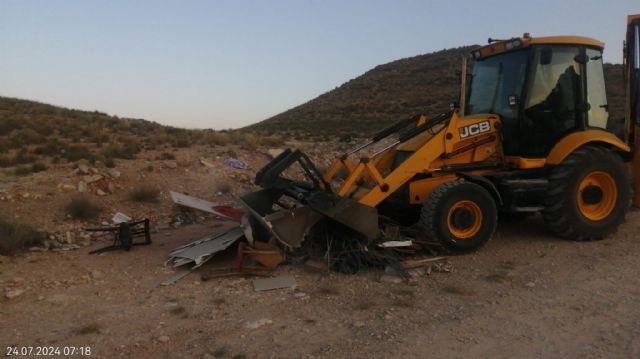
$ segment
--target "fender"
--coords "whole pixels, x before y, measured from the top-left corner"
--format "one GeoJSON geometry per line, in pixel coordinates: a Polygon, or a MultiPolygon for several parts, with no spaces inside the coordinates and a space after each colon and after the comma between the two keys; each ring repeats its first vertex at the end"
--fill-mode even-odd
{"type": "Polygon", "coordinates": [[[611,145],[621,151],[629,153],[631,150],[627,144],[611,133],[603,130],[592,129],[573,133],[572,133],[564,137],[556,143],[547,157],[546,164],[551,165],[555,165],[559,164],[576,149],[588,143],[602,143],[611,145]]]}
{"type": "Polygon", "coordinates": [[[503,201],[501,195],[496,187],[491,181],[486,178],[482,176],[466,173],[456,173],[457,176],[464,179],[468,181],[479,185],[487,190],[492,196],[498,205],[501,206],[503,205],[503,201]]]}

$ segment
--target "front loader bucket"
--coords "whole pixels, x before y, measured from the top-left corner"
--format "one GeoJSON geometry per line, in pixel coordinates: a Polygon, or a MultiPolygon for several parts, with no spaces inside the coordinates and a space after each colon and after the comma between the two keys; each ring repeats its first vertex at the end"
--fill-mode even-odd
{"type": "Polygon", "coordinates": [[[376,238],[378,234],[378,219],[377,210],[347,198],[342,198],[332,194],[320,192],[310,196],[307,204],[288,209],[273,210],[273,204],[277,202],[280,196],[279,191],[266,189],[240,196],[240,201],[249,213],[249,221],[254,239],[265,240],[271,235],[287,246],[293,248],[298,248],[313,226],[321,220],[326,218],[372,239],[376,238]]]}
{"type": "Polygon", "coordinates": [[[306,155],[298,150],[287,149],[256,173],[256,183],[265,189],[243,195],[239,199],[248,212],[253,238],[264,241],[273,236],[288,247],[295,248],[299,247],[311,228],[322,219],[328,219],[348,228],[372,240],[378,236],[378,215],[376,209],[362,204],[352,199],[338,196],[332,192],[329,184],[322,177],[316,167],[306,155]],[[285,170],[295,164],[300,165],[310,182],[303,182],[287,178],[282,175],[285,170]],[[298,203],[294,206],[284,205],[281,200],[284,195],[298,203]]]}
{"type": "Polygon", "coordinates": [[[276,211],[273,210],[273,205],[280,197],[276,191],[265,190],[261,190],[256,192],[246,194],[240,197],[240,202],[249,211],[249,221],[254,239],[263,240],[267,240],[269,235],[273,235],[279,241],[289,247],[294,248],[298,248],[311,227],[320,220],[323,216],[313,211],[308,206],[303,206],[292,209],[283,209],[276,211]]]}

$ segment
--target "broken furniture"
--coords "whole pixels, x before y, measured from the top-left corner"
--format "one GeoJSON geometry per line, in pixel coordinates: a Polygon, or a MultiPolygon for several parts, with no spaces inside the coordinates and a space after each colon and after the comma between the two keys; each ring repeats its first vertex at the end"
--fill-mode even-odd
{"type": "Polygon", "coordinates": [[[119,249],[129,251],[133,245],[148,245],[152,243],[150,232],[150,220],[146,218],[138,221],[130,221],[118,223],[116,226],[91,228],[85,228],[85,231],[90,232],[101,232],[112,233],[114,236],[114,241],[112,245],[88,252],[91,255],[119,249]],[[144,242],[134,242],[134,238],[144,237],[144,242]]]}

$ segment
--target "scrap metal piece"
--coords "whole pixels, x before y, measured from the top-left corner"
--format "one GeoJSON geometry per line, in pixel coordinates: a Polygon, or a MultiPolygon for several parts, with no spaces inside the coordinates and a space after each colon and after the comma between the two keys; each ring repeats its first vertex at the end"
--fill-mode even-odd
{"type": "Polygon", "coordinates": [[[176,273],[172,276],[166,279],[162,282],[159,285],[166,286],[173,284],[179,280],[183,278],[189,274],[194,270],[192,269],[185,269],[187,270],[182,270],[176,273]]]}
{"type": "Polygon", "coordinates": [[[194,262],[193,270],[206,262],[216,253],[224,250],[234,243],[244,235],[243,229],[238,226],[226,232],[220,233],[215,235],[211,235],[187,245],[176,248],[170,253],[170,257],[167,263],[172,263],[174,267],[194,262]]]}
{"type": "Polygon", "coordinates": [[[117,212],[112,218],[112,222],[115,224],[119,224],[119,223],[132,221],[132,218],[123,213],[119,212],[117,212]]]}
{"type": "Polygon", "coordinates": [[[240,272],[236,267],[221,268],[213,269],[206,272],[201,275],[201,281],[207,281],[213,279],[221,278],[225,277],[244,276],[254,276],[267,277],[271,276],[272,272],[268,269],[264,268],[249,266],[244,266],[240,272]]]}
{"type": "Polygon", "coordinates": [[[254,233],[267,231],[283,244],[291,248],[296,248],[300,246],[310,228],[323,217],[308,207],[302,206],[291,209],[283,209],[277,212],[273,212],[272,205],[280,196],[277,192],[268,190],[262,190],[255,192],[246,194],[238,198],[239,202],[249,211],[249,223],[252,224],[252,236],[258,235],[257,239],[267,240],[265,233],[254,233]]]}
{"type": "Polygon", "coordinates": [[[255,291],[261,291],[277,289],[286,288],[293,288],[297,285],[293,276],[279,276],[275,277],[261,279],[257,279],[252,282],[255,291]]]}
{"type": "Polygon", "coordinates": [[[448,259],[448,257],[430,257],[432,258],[412,259],[407,259],[402,262],[401,263],[402,267],[406,269],[410,269],[417,268],[424,266],[431,263],[443,261],[448,259]]]}
{"type": "Polygon", "coordinates": [[[243,242],[239,244],[236,259],[238,270],[241,271],[244,266],[244,257],[250,257],[268,269],[272,270],[276,268],[279,264],[283,262],[285,258],[284,254],[277,246],[262,242],[255,242],[253,247],[246,246],[243,242]]]}
{"type": "Polygon", "coordinates": [[[391,241],[383,242],[378,244],[379,247],[388,248],[405,247],[409,247],[413,245],[413,241],[411,240],[406,240],[404,241],[391,241]]]}
{"type": "Polygon", "coordinates": [[[173,202],[179,205],[191,208],[210,213],[222,218],[229,219],[234,219],[229,216],[214,209],[214,207],[218,205],[212,202],[201,199],[180,193],[171,191],[169,192],[173,202]]]}
{"type": "Polygon", "coordinates": [[[370,239],[377,239],[380,235],[380,231],[378,225],[378,213],[376,208],[364,205],[355,200],[326,192],[317,192],[307,197],[309,207],[327,217],[365,236],[370,239]]]}

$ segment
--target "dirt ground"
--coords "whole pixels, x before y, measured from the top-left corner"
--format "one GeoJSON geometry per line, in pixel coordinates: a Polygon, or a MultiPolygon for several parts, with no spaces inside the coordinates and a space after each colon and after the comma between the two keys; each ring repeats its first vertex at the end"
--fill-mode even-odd
{"type": "Polygon", "coordinates": [[[162,230],[152,236],[155,244],[93,257],[86,253],[105,244],[96,242],[80,250],[23,254],[16,257],[2,257],[0,264],[0,285],[25,291],[14,299],[0,298],[0,342],[4,355],[8,346],[90,346],[92,358],[531,358],[640,358],[640,242],[640,212],[631,212],[616,235],[603,241],[580,243],[556,239],[546,233],[539,217],[517,224],[502,224],[495,238],[477,253],[450,258],[454,272],[424,275],[409,283],[381,280],[381,270],[370,270],[353,275],[315,272],[298,265],[283,265],[275,273],[295,276],[297,288],[259,292],[253,291],[250,278],[228,278],[200,281],[200,275],[225,258],[219,257],[170,287],[158,285],[175,271],[162,265],[171,249],[215,230],[216,221],[162,230]]]}

